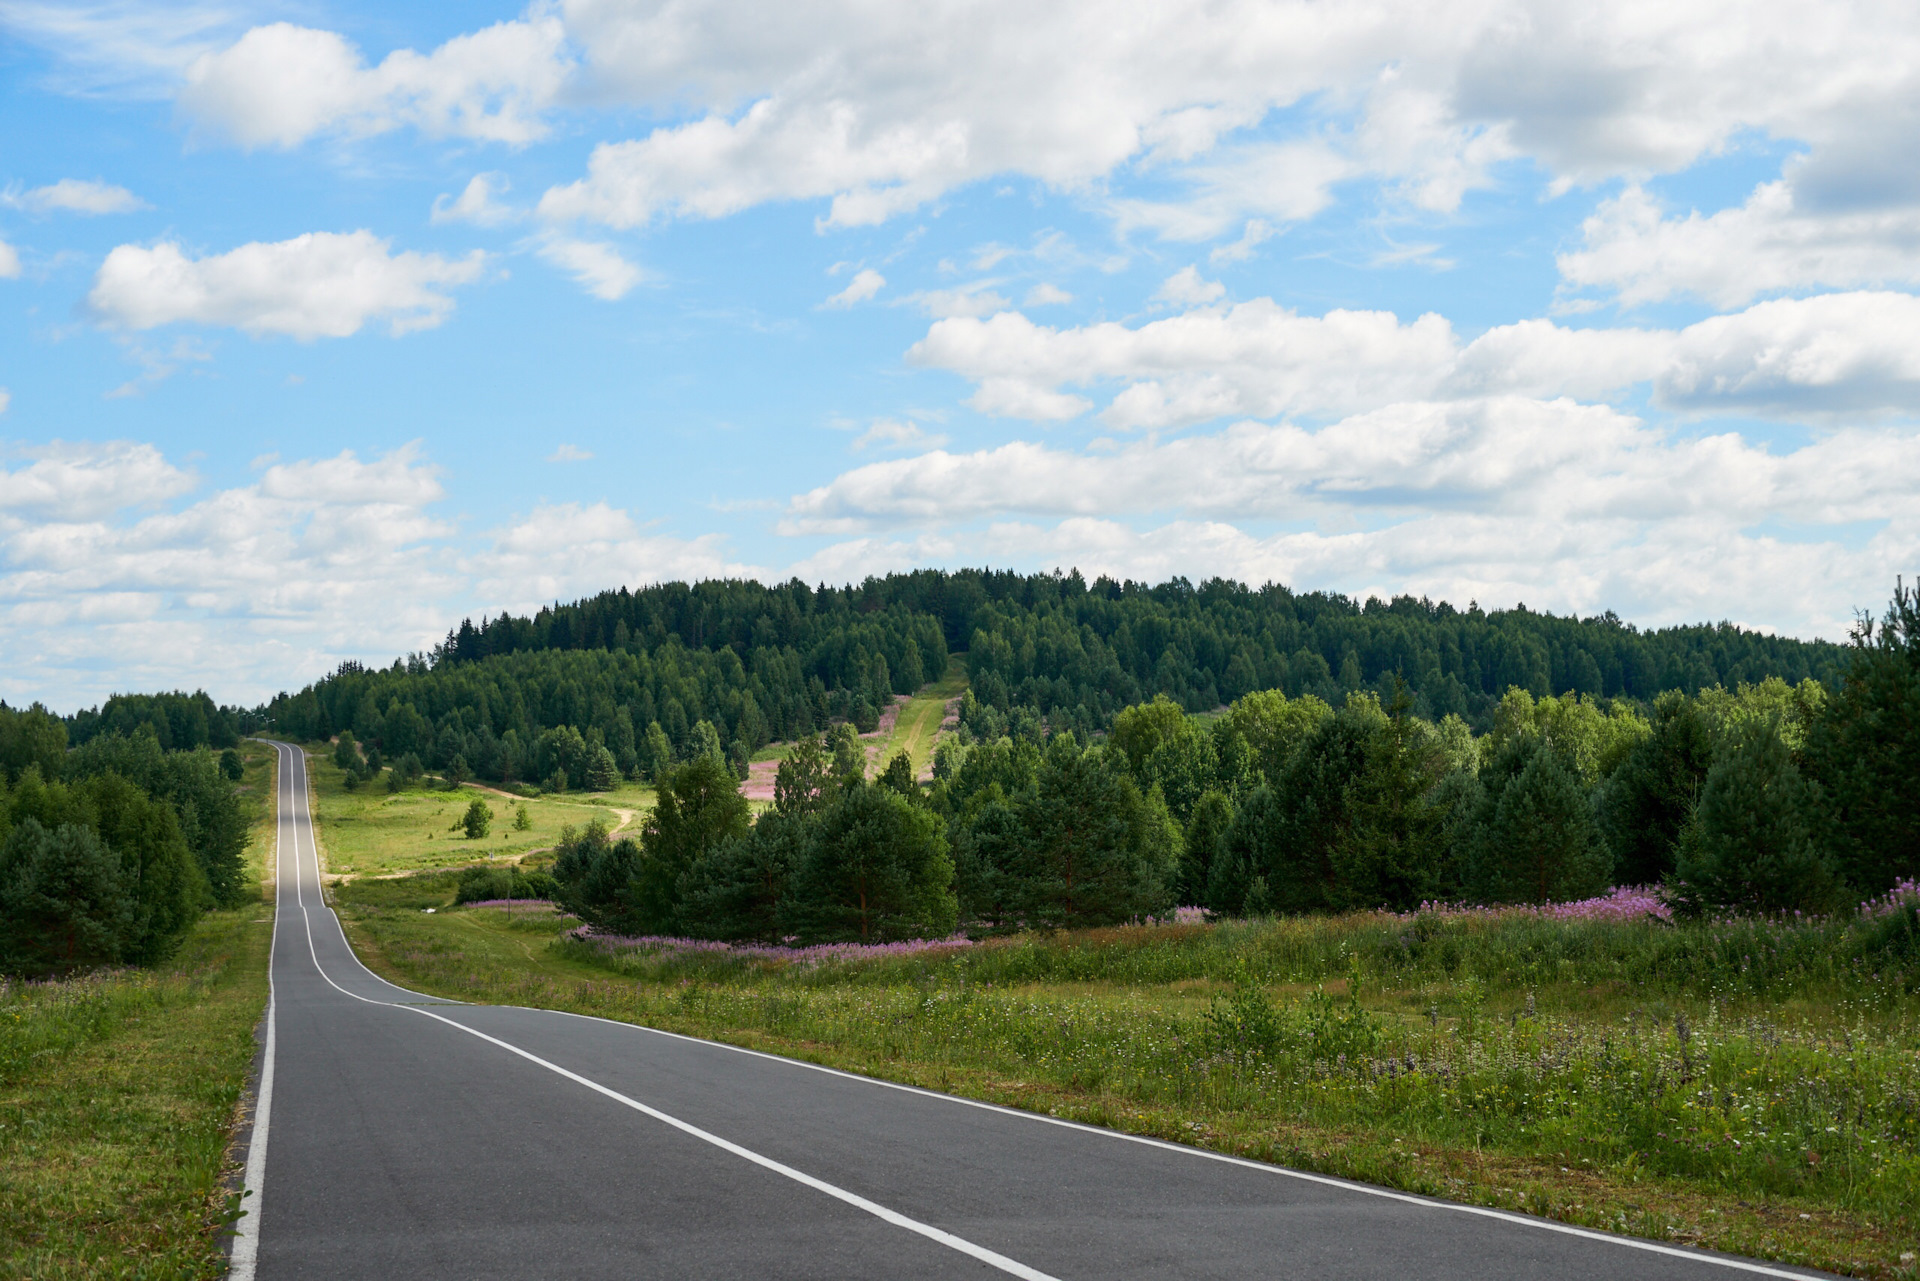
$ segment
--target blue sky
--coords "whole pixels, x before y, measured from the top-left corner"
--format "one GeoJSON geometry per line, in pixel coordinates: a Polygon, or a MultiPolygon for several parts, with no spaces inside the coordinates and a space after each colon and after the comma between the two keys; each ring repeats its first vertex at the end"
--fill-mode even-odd
{"type": "Polygon", "coordinates": [[[248,703],[334,667],[427,647],[460,617],[668,578],[739,574],[839,581],[921,565],[1060,566],[1157,580],[1174,573],[1593,613],[1654,625],[1713,619],[1831,638],[1920,564],[1920,180],[1920,17],[1903,4],[1221,3],[899,6],[722,3],[53,5],[0,0],[0,389],[0,697],[72,709],[115,690],[183,686],[248,703]]]}

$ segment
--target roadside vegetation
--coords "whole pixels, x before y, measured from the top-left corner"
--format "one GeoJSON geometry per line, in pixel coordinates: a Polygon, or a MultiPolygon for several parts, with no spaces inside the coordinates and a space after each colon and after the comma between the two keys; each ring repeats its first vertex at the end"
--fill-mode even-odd
{"type": "Polygon", "coordinates": [[[0,980],[0,1275],[31,1277],[216,1278],[226,1271],[221,1229],[236,1210],[224,1185],[235,1113],[256,1051],[254,1033],[266,1003],[271,919],[259,887],[272,840],[269,825],[274,769],[271,750],[249,742],[234,749],[242,770],[235,793],[244,841],[233,905],[198,914],[185,927],[164,959],[141,969],[109,965],[65,977],[0,980]]]}
{"type": "Polygon", "coordinates": [[[338,898],[361,953],[396,982],[460,999],[562,1008],[707,1037],[1100,1125],[1421,1192],[1604,1228],[1878,1277],[1911,1276],[1920,1117],[1920,963],[1912,891],[1861,920],[1667,922],[1644,896],[1619,895],[1572,909],[1464,909],[1117,927],[950,942],[793,947],[593,936],[568,917],[524,903],[450,910],[456,876],[344,885],[338,898]]]}

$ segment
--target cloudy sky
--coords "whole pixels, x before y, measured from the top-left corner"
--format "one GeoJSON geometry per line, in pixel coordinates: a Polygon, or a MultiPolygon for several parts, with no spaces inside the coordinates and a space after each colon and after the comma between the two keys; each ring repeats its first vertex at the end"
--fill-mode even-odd
{"type": "Polygon", "coordinates": [[[1920,7],[1867,0],[1407,0],[873,4],[870,0],[577,0],[504,6],[0,1],[0,697],[72,709],[118,689],[204,686],[222,701],[251,702],[334,667],[427,647],[458,617],[672,577],[748,574],[839,581],[917,565],[1059,566],[1156,580],[1174,574],[1624,616],[1645,626],[1714,619],[1833,639],[1920,557],[1920,7]]]}

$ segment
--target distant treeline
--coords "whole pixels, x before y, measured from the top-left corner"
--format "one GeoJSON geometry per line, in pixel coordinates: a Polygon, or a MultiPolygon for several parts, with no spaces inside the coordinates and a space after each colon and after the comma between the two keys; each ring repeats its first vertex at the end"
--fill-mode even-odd
{"type": "Polygon", "coordinates": [[[1389,602],[1212,580],[1196,588],[1178,577],[1158,586],[1066,575],[924,570],[840,589],[721,580],[611,592],[534,614],[462,622],[434,652],[373,670],[351,663],[297,694],[282,694],[262,710],[278,733],[317,740],[347,729],[394,760],[410,752],[433,770],[460,764],[486,780],[549,781],[562,753],[539,745],[549,732],[571,727],[592,757],[604,746],[630,776],[689,759],[714,735],[736,767],[767,742],[815,734],[840,719],[868,729],[888,700],[940,676],[952,652],[964,652],[975,699],[1011,734],[1038,720],[1087,741],[1121,708],[1165,696],[1189,712],[1203,712],[1263,689],[1342,706],[1350,693],[1407,694],[1413,715],[1436,721],[1452,713],[1485,733],[1506,690],[1640,700],[1765,679],[1837,681],[1843,647],[1762,635],[1726,624],[1641,631],[1608,615],[1584,620],[1518,610],[1489,612],[1401,596],[1389,602]]]}
{"type": "MultiPolygon", "coordinates": [[[[1778,680],[1659,695],[1649,707],[1509,688],[1480,737],[1456,714],[1434,722],[1417,715],[1404,687],[1387,699],[1351,692],[1337,710],[1315,694],[1253,691],[1216,717],[1195,717],[1166,697],[1121,710],[1101,745],[1031,725],[1009,736],[992,708],[967,694],[960,729],[936,754],[932,789],[922,789],[904,756],[869,783],[862,753],[847,726],[797,745],[778,768],[774,809],[753,821],[725,763],[712,751],[661,772],[658,806],[637,840],[611,841],[602,828],[567,834],[548,887],[562,903],[601,930],[718,938],[881,941],[967,928],[986,931],[1101,925],[1200,904],[1224,915],[1414,908],[1435,898],[1496,904],[1568,902],[1599,894],[1614,883],[1659,883],[1681,913],[1841,912],[1920,873],[1920,596],[1900,589],[1883,625],[1857,632],[1837,688],[1778,680]]],[[[1907,939],[1920,948],[1920,920],[1907,902],[1907,939]]]]}
{"type": "Polygon", "coordinates": [[[151,730],[162,750],[187,750],[205,747],[220,749],[236,747],[241,737],[256,728],[254,713],[235,707],[219,707],[203,690],[190,695],[178,692],[158,694],[115,694],[98,708],[81,711],[67,719],[67,741],[76,747],[102,735],[117,734],[130,737],[143,727],[151,730]]]}
{"type": "Polygon", "coordinates": [[[151,964],[168,956],[199,914],[211,907],[238,905],[248,894],[243,868],[248,819],[234,790],[242,765],[234,750],[165,750],[151,721],[136,719],[133,733],[97,732],[69,751],[66,723],[37,705],[21,712],[0,705],[0,972],[40,975],[105,963],[151,964]]]}

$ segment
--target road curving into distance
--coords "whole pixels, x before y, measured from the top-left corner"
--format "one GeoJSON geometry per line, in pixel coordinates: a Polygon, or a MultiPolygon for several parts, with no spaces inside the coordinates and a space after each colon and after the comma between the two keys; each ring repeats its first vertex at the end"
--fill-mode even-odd
{"type": "Polygon", "coordinates": [[[645,1028],[552,1011],[460,1004],[396,988],[361,966],[321,894],[303,753],[279,743],[276,915],[265,1060],[246,1177],[248,1196],[234,1250],[235,1281],[394,1277],[415,1280],[542,1277],[1225,1277],[1579,1279],[1810,1277],[1819,1274],[1402,1194],[931,1093],[645,1028]]]}

